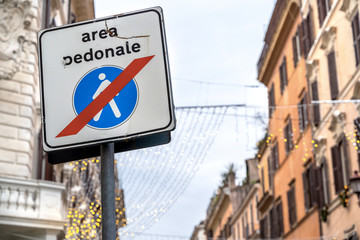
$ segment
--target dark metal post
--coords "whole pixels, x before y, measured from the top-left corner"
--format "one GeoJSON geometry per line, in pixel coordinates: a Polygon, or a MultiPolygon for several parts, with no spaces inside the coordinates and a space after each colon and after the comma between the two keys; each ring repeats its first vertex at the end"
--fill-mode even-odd
{"type": "Polygon", "coordinates": [[[101,188],[102,222],[102,240],[116,240],[115,203],[115,187],[114,164],[114,143],[102,143],[101,146],[101,188]]]}

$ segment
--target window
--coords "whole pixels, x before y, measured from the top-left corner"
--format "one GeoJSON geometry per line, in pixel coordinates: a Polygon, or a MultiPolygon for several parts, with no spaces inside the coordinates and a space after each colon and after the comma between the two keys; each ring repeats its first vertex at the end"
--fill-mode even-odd
{"type": "Polygon", "coordinates": [[[294,181],[291,185],[290,190],[287,191],[288,208],[289,214],[289,222],[291,227],[295,224],[297,220],[296,209],[296,203],[295,192],[295,188],[294,181]]]}
{"type": "Polygon", "coordinates": [[[330,203],[329,195],[328,182],[328,171],[326,159],[324,158],[321,163],[320,167],[318,167],[314,168],[315,182],[315,200],[318,205],[318,209],[321,209],[326,205],[330,203]]]}
{"type": "Polygon", "coordinates": [[[282,203],[281,201],[275,205],[270,211],[269,216],[270,214],[270,235],[272,239],[279,238],[283,235],[283,218],[282,207],[282,203]]]}
{"type": "Polygon", "coordinates": [[[246,231],[245,226],[244,215],[242,218],[242,228],[243,238],[247,237],[246,236],[246,231]]]}
{"type": "Polygon", "coordinates": [[[295,34],[292,39],[293,54],[294,66],[295,68],[297,65],[297,64],[301,57],[300,41],[300,37],[299,30],[300,32],[300,28],[299,26],[295,34]]]}
{"type": "Polygon", "coordinates": [[[319,16],[319,23],[320,27],[321,27],[327,15],[327,14],[330,10],[331,5],[330,4],[330,0],[317,0],[319,16]]]}
{"type": "Polygon", "coordinates": [[[256,217],[257,223],[259,221],[259,217],[258,202],[258,196],[257,194],[255,198],[256,204],[256,217]]]}
{"type": "Polygon", "coordinates": [[[261,185],[263,193],[264,194],[265,193],[264,180],[264,168],[261,168],[261,185]]]}
{"type": "Polygon", "coordinates": [[[290,151],[293,147],[293,139],[292,126],[291,119],[289,119],[284,131],[284,138],[286,154],[288,155],[290,151]]]}
{"type": "MultiPolygon", "coordinates": [[[[313,117],[314,125],[317,127],[319,125],[320,121],[320,107],[319,103],[314,103],[313,106],[312,111],[313,109],[313,117]]],[[[317,81],[313,81],[315,82],[312,82],[311,87],[312,97],[312,101],[319,101],[318,90],[318,88],[317,81]]]]}
{"type": "Polygon", "coordinates": [[[355,119],[354,122],[355,127],[354,131],[356,134],[356,142],[357,146],[358,160],[358,165],[360,170],[360,117],[359,117],[355,119]]]}
{"type": "Polygon", "coordinates": [[[314,185],[315,187],[314,170],[312,163],[302,174],[303,180],[304,195],[305,205],[306,210],[308,210],[312,207],[314,206],[315,200],[315,190],[314,185]]]}
{"type": "Polygon", "coordinates": [[[307,58],[307,56],[313,44],[314,40],[313,21],[313,16],[312,9],[310,6],[309,12],[307,16],[302,22],[302,39],[304,54],[305,58],[307,58]]]}
{"type": "Polygon", "coordinates": [[[250,204],[250,218],[251,230],[252,234],[254,232],[254,228],[253,213],[253,204],[250,204]]]}
{"type": "Polygon", "coordinates": [[[273,189],[273,177],[274,173],[272,164],[271,163],[271,157],[269,154],[268,159],[268,177],[269,185],[269,189],[273,189]]]}
{"type": "Polygon", "coordinates": [[[208,239],[212,239],[213,237],[213,231],[211,229],[207,231],[207,235],[206,233],[208,239]]]}
{"type": "Polygon", "coordinates": [[[299,130],[303,132],[306,128],[308,124],[307,104],[307,94],[305,93],[303,97],[300,101],[298,105],[298,109],[299,123],[299,130]]]}
{"type": "Polygon", "coordinates": [[[285,88],[287,85],[288,80],[287,75],[287,69],[286,58],[284,55],[283,61],[279,69],[280,75],[280,85],[281,93],[282,95],[285,88]]]}
{"type": "Polygon", "coordinates": [[[260,238],[263,239],[267,239],[269,237],[268,234],[268,217],[267,215],[262,219],[260,221],[260,238]]]}
{"type": "Polygon", "coordinates": [[[330,203],[329,190],[328,170],[328,168],[327,163],[325,158],[324,160],[320,167],[321,171],[321,181],[322,191],[319,192],[322,193],[324,200],[324,204],[328,204],[330,203]]]}
{"type": "Polygon", "coordinates": [[[272,148],[271,149],[272,160],[272,164],[274,171],[278,169],[279,167],[279,156],[278,147],[278,143],[279,142],[275,141],[272,148]]]}
{"type": "Polygon", "coordinates": [[[247,211],[245,211],[245,238],[248,239],[249,235],[249,231],[248,216],[247,211]]]}
{"type": "Polygon", "coordinates": [[[277,221],[278,225],[278,233],[277,237],[280,238],[283,234],[284,233],[283,226],[283,214],[282,201],[280,201],[276,206],[277,221]]]}
{"type": "Polygon", "coordinates": [[[355,56],[356,66],[358,66],[360,61],[360,34],[359,13],[356,13],[356,14],[352,20],[351,25],[352,25],[353,41],[355,56]]]}
{"type": "MultiPolygon", "coordinates": [[[[236,226],[237,228],[237,239],[240,239],[241,234],[240,233],[240,227],[238,222],[236,226]]],[[[235,234],[234,235],[235,237],[235,234]]]]}
{"type": "Polygon", "coordinates": [[[277,227],[278,223],[277,225],[276,211],[274,207],[272,209],[271,208],[269,213],[270,217],[270,235],[271,239],[275,239],[277,234],[277,227]]]}
{"type": "Polygon", "coordinates": [[[330,85],[331,99],[333,100],[337,98],[339,92],[338,87],[337,72],[336,67],[335,52],[333,51],[327,55],[328,65],[328,69],[330,85]]]}
{"type": "Polygon", "coordinates": [[[268,94],[269,108],[269,117],[270,119],[272,115],[275,110],[275,98],[274,87],[274,83],[272,83],[270,90],[268,94]]]}
{"type": "Polygon", "coordinates": [[[343,134],[341,139],[338,144],[332,147],[331,150],[332,158],[333,170],[334,178],[335,192],[338,193],[344,188],[344,185],[348,185],[349,181],[348,166],[348,162],[347,147],[346,138],[344,134],[343,134]]]}

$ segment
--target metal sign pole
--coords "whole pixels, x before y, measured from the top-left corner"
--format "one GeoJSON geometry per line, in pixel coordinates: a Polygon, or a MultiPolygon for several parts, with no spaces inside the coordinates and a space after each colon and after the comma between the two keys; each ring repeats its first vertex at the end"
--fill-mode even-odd
{"type": "Polygon", "coordinates": [[[101,146],[101,188],[102,222],[102,240],[116,240],[116,231],[115,208],[115,187],[114,164],[114,143],[102,143],[101,146]]]}

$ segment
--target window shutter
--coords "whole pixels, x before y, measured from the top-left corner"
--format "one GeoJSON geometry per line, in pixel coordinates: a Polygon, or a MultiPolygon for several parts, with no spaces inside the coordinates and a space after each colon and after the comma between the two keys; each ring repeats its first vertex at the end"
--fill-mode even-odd
{"type": "Polygon", "coordinates": [[[323,170],[321,171],[325,171],[322,173],[323,178],[322,179],[323,183],[322,188],[323,186],[324,198],[324,205],[329,203],[330,202],[329,198],[330,199],[329,185],[328,170],[328,165],[326,159],[323,162],[323,170]],[[327,200],[326,202],[325,200],[325,195],[327,200]],[[325,185],[326,189],[324,187],[325,185]]]}
{"type": "Polygon", "coordinates": [[[278,147],[278,143],[276,140],[275,145],[275,154],[276,168],[279,168],[279,152],[278,147]]]}
{"type": "Polygon", "coordinates": [[[276,230],[275,215],[275,210],[273,207],[270,211],[270,236],[272,239],[276,238],[276,230]]]}
{"type": "Polygon", "coordinates": [[[336,67],[335,54],[334,50],[327,55],[328,63],[328,67],[330,86],[331,96],[332,100],[336,99],[339,92],[338,87],[337,72],[336,67]]]}
{"type": "Polygon", "coordinates": [[[293,223],[296,223],[297,219],[296,208],[296,203],[295,192],[295,188],[294,185],[291,189],[292,201],[293,206],[292,204],[293,219],[293,223]]]}
{"type": "Polygon", "coordinates": [[[275,172],[275,170],[279,168],[278,152],[278,145],[277,140],[274,144],[274,145],[271,149],[272,160],[272,164],[274,172],[275,172]]]}
{"type": "Polygon", "coordinates": [[[288,83],[287,70],[287,63],[286,56],[284,56],[283,60],[283,64],[284,68],[283,66],[284,76],[284,83],[286,87],[288,83]]]}
{"type": "Polygon", "coordinates": [[[283,76],[283,72],[282,68],[283,70],[283,65],[281,64],[280,68],[279,66],[280,81],[280,90],[281,94],[283,94],[284,88],[285,87],[284,84],[283,76]]]}
{"type": "Polygon", "coordinates": [[[322,172],[321,167],[317,167],[314,169],[315,181],[315,195],[316,203],[318,204],[318,208],[321,209],[323,208],[324,204],[324,193],[322,177],[322,172]]]}
{"type": "Polygon", "coordinates": [[[307,176],[307,171],[305,170],[302,174],[303,181],[304,197],[305,209],[308,210],[309,208],[310,203],[309,200],[309,186],[307,176]]]}
{"type": "Polygon", "coordinates": [[[269,117],[271,117],[273,112],[274,112],[275,108],[275,103],[274,88],[274,83],[272,83],[270,90],[268,94],[269,108],[269,117]]]}
{"type": "Polygon", "coordinates": [[[298,105],[298,113],[299,123],[299,127],[300,131],[303,131],[304,130],[303,119],[303,112],[302,105],[302,101],[300,101],[300,103],[298,105]]]}
{"type": "MultiPolygon", "coordinates": [[[[318,103],[314,103],[316,104],[313,104],[313,109],[314,125],[317,126],[319,125],[320,121],[320,107],[318,103]]],[[[312,95],[312,99],[313,101],[317,101],[319,100],[318,91],[317,81],[314,81],[311,85],[312,95]]]]}
{"type": "Polygon", "coordinates": [[[303,107],[304,117],[304,130],[308,124],[308,108],[307,104],[308,102],[307,97],[307,93],[305,92],[302,103],[303,107]]]}
{"type": "Polygon", "coordinates": [[[318,7],[319,17],[319,24],[321,28],[322,25],[326,15],[324,11],[326,6],[324,6],[324,4],[323,0],[317,0],[318,7]]]}
{"type": "Polygon", "coordinates": [[[304,48],[303,33],[303,29],[302,24],[304,23],[301,23],[298,27],[299,36],[300,54],[303,55],[304,55],[304,48]]]}
{"type": "Polygon", "coordinates": [[[307,55],[309,51],[308,33],[308,31],[307,18],[303,20],[301,25],[302,29],[302,41],[303,51],[305,59],[307,58],[307,55]]]}
{"type": "Polygon", "coordinates": [[[293,223],[292,224],[292,219],[291,204],[291,200],[292,202],[291,197],[291,190],[288,190],[287,193],[288,207],[288,211],[289,219],[290,227],[293,223]]]}
{"type": "Polygon", "coordinates": [[[265,226],[264,222],[265,224],[265,219],[261,219],[260,222],[260,237],[261,239],[265,239],[265,226]]]}
{"type": "Polygon", "coordinates": [[[344,185],[349,185],[350,180],[349,167],[349,160],[350,162],[348,155],[348,149],[347,140],[345,134],[343,134],[342,139],[342,143],[344,157],[343,162],[344,160],[344,165],[345,169],[343,169],[343,174],[345,175],[346,181],[345,180],[344,185]]]}
{"type": "Polygon", "coordinates": [[[289,145],[290,151],[293,147],[293,134],[292,129],[293,131],[292,126],[292,122],[290,118],[289,120],[289,145]]]}
{"type": "Polygon", "coordinates": [[[297,65],[298,59],[297,48],[297,44],[296,40],[297,42],[296,38],[297,36],[295,33],[295,35],[292,39],[293,56],[294,67],[298,66],[297,65]]]}
{"type": "Polygon", "coordinates": [[[289,219],[290,226],[292,226],[296,221],[296,205],[295,192],[295,188],[292,186],[290,190],[288,191],[287,192],[288,203],[289,219]]]}
{"type": "Polygon", "coordinates": [[[308,19],[308,28],[309,34],[308,32],[309,44],[309,52],[311,48],[314,41],[314,28],[313,23],[314,25],[313,14],[313,10],[310,6],[309,8],[308,19]]]}
{"type": "Polygon", "coordinates": [[[269,118],[271,118],[272,114],[272,102],[271,93],[272,95],[271,91],[273,89],[270,89],[270,91],[268,93],[268,97],[269,111],[268,109],[269,118]]]}
{"type": "Polygon", "coordinates": [[[310,196],[309,201],[310,199],[310,205],[311,207],[315,205],[313,204],[316,203],[315,198],[315,184],[314,173],[314,169],[313,164],[312,164],[309,169],[309,184],[310,196]]]}
{"type": "Polygon", "coordinates": [[[281,237],[282,236],[284,232],[283,227],[283,217],[282,202],[280,202],[277,206],[277,218],[278,222],[277,220],[278,226],[278,237],[281,237]]]}
{"type": "Polygon", "coordinates": [[[341,191],[343,186],[344,186],[342,172],[342,168],[340,152],[338,147],[337,145],[331,148],[332,160],[333,168],[335,191],[337,193],[341,191]]]}
{"type": "Polygon", "coordinates": [[[272,162],[271,159],[271,155],[269,155],[267,161],[268,159],[268,173],[269,189],[271,189],[272,191],[273,187],[273,167],[271,163],[272,162]]]}
{"type": "Polygon", "coordinates": [[[352,20],[351,25],[352,25],[353,41],[355,56],[356,66],[358,66],[360,59],[360,39],[359,19],[359,15],[357,12],[355,16],[352,20]]]}

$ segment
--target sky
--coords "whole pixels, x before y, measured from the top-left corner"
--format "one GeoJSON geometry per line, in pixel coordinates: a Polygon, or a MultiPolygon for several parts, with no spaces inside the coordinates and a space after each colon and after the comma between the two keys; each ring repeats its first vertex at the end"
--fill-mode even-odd
{"type": "Polygon", "coordinates": [[[160,220],[145,232],[154,235],[190,236],[195,226],[206,217],[206,210],[212,195],[216,190],[220,182],[220,173],[225,171],[228,164],[233,162],[237,165],[238,183],[245,175],[244,160],[253,157],[255,153],[256,141],[261,139],[264,133],[264,127],[255,122],[251,117],[243,117],[259,113],[265,118],[267,99],[266,88],[257,81],[257,74],[256,65],[262,49],[265,33],[275,2],[271,0],[195,0],[171,1],[135,0],[95,0],[95,10],[97,18],[157,6],[162,7],[164,13],[166,34],[171,76],[175,106],[180,106],[236,104],[245,104],[257,108],[232,109],[224,121],[209,153],[184,193],[160,220]]]}

